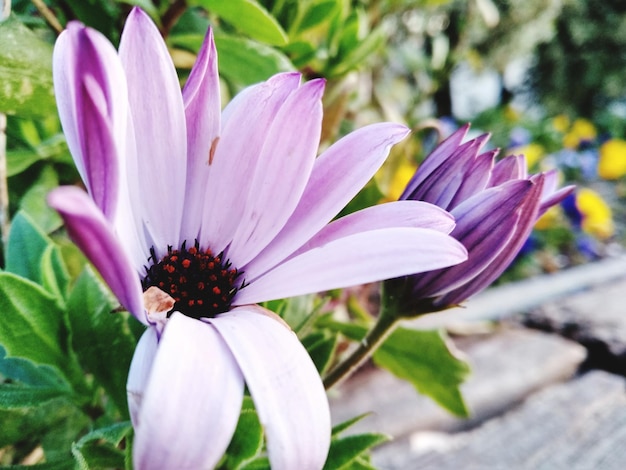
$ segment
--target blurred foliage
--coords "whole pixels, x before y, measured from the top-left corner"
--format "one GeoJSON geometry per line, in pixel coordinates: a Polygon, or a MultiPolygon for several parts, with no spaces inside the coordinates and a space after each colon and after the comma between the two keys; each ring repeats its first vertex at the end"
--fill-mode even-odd
{"type": "Polygon", "coordinates": [[[536,61],[529,78],[529,82],[538,102],[550,113],[564,112],[571,116],[582,116],[596,121],[608,106],[618,104],[624,107],[624,72],[626,65],[626,3],[619,0],[568,0],[556,22],[556,33],[553,39],[540,45],[537,50],[536,61]]]}

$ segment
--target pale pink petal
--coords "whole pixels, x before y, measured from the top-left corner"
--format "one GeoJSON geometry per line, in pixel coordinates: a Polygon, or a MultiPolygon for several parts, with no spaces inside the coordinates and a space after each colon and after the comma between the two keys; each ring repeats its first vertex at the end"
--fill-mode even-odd
{"type": "Polygon", "coordinates": [[[250,189],[250,185],[257,168],[262,149],[277,112],[290,94],[297,89],[300,81],[300,75],[295,73],[275,75],[267,81],[251,87],[236,96],[228,105],[222,116],[222,132],[209,165],[210,171],[205,196],[200,241],[218,253],[227,247],[240,223],[250,189]]]}
{"type": "Polygon", "coordinates": [[[269,246],[265,249],[246,266],[242,268],[247,272],[246,276],[256,277],[266,271],[291,254],[320,230],[345,206],[372,177],[385,160],[392,145],[405,138],[409,131],[402,124],[382,123],[364,127],[349,134],[333,145],[316,159],[312,173],[299,203],[286,225],[269,246]]]}
{"type": "Polygon", "coordinates": [[[154,327],[149,327],[142,335],[136,347],[130,366],[127,382],[127,393],[129,412],[134,428],[139,424],[139,414],[143,397],[150,374],[156,353],[158,344],[157,329],[154,327]]]}
{"type": "Polygon", "coordinates": [[[212,146],[217,144],[220,133],[221,99],[217,63],[217,53],[213,38],[212,30],[209,29],[182,93],[185,106],[185,112],[187,132],[187,180],[185,188],[185,204],[181,232],[181,239],[192,241],[199,237],[203,205],[206,191],[209,169],[209,162],[212,146]]]}
{"type": "Polygon", "coordinates": [[[314,80],[305,84],[291,94],[278,111],[268,131],[259,159],[256,171],[250,184],[250,190],[243,214],[228,251],[228,255],[235,266],[243,266],[263,249],[276,235],[288,220],[299,201],[309,178],[319,146],[323,113],[321,99],[324,88],[324,80],[314,80]]]}
{"type": "Polygon", "coordinates": [[[213,324],[228,344],[242,371],[267,437],[267,448],[272,470],[321,469],[326,459],[330,443],[330,414],[326,394],[319,375],[310,357],[296,336],[281,319],[271,312],[255,305],[237,308],[207,321],[213,324]]]}
{"type": "Polygon", "coordinates": [[[223,455],[233,435],[242,405],[244,384],[242,375],[228,347],[212,326],[175,312],[170,318],[161,337],[141,404],[133,449],[133,462],[137,470],[156,469],[211,469],[217,464],[223,455]]]}
{"type": "Polygon", "coordinates": [[[77,187],[66,186],[55,189],[48,195],[48,202],[50,206],[59,212],[63,219],[69,236],[93,264],[121,303],[130,312],[141,322],[147,323],[145,318],[142,299],[142,288],[138,277],[131,263],[125,249],[112,231],[108,222],[86,193],[77,187]]]}
{"type": "Polygon", "coordinates": [[[137,181],[128,181],[138,187],[137,193],[141,199],[142,221],[159,256],[165,254],[168,245],[180,246],[180,230],[183,210],[187,152],[185,114],[178,77],[162,37],[151,19],[140,9],[134,8],[127,18],[120,42],[119,53],[128,81],[128,97],[134,126],[137,151],[136,171],[128,174],[137,176],[137,181]]]}
{"type": "Polygon", "coordinates": [[[322,246],[332,240],[361,232],[394,227],[409,227],[426,228],[449,234],[455,226],[455,221],[452,215],[437,206],[419,201],[395,201],[366,208],[335,220],[326,226],[304,245],[293,254],[296,255],[316,246],[322,246]]]}
{"type": "Polygon", "coordinates": [[[342,238],[328,241],[286,261],[257,279],[245,278],[250,284],[237,293],[233,304],[240,305],[357,285],[450,266],[467,259],[467,252],[461,244],[449,236],[433,230],[417,228],[395,227],[353,234],[342,238]]]}

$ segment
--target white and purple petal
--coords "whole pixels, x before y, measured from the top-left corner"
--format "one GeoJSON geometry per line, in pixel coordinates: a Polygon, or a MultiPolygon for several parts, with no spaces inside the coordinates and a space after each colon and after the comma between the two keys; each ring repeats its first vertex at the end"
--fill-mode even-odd
{"type": "Polygon", "coordinates": [[[141,216],[143,227],[159,256],[164,256],[168,245],[181,246],[180,233],[182,222],[184,200],[187,164],[187,137],[184,106],[177,74],[168,51],[157,28],[147,14],[138,8],[133,8],[127,19],[120,41],[119,54],[128,84],[128,100],[134,128],[137,153],[135,162],[128,162],[128,184],[137,186],[136,195],[140,198],[141,216]]]}
{"type": "Polygon", "coordinates": [[[174,312],[170,318],[161,337],[144,390],[138,415],[133,448],[133,463],[137,470],[158,469],[213,469],[222,457],[229,444],[237,424],[242,404],[244,388],[243,376],[229,348],[213,326],[174,312]]]}
{"type": "Polygon", "coordinates": [[[214,326],[229,346],[244,375],[262,425],[265,429],[269,459],[273,470],[310,469],[319,469],[323,467],[330,444],[330,412],[326,394],[319,375],[310,357],[296,336],[280,318],[271,312],[256,305],[238,307],[213,319],[204,319],[214,326]]]}
{"type": "Polygon", "coordinates": [[[242,217],[247,222],[238,226],[228,250],[229,257],[236,266],[243,266],[261,252],[283,227],[293,212],[301,198],[311,173],[319,145],[323,110],[321,100],[325,82],[321,80],[313,80],[301,86],[290,95],[278,111],[268,130],[264,145],[260,153],[257,169],[250,183],[250,189],[242,217]]]}
{"type": "Polygon", "coordinates": [[[66,186],[55,189],[48,195],[48,204],[62,215],[69,236],[96,268],[124,308],[131,312],[138,320],[146,324],[142,299],[142,288],[138,277],[130,261],[125,249],[113,232],[109,223],[87,194],[77,187],[66,186]]]}
{"type": "Polygon", "coordinates": [[[322,244],[311,247],[306,251],[291,258],[256,279],[245,278],[250,284],[238,292],[234,299],[234,304],[241,305],[352,286],[450,266],[466,260],[467,253],[464,247],[450,236],[434,230],[417,228],[395,227],[361,232],[330,240],[325,239],[322,244]]]}
{"type": "Polygon", "coordinates": [[[366,126],[347,135],[331,146],[316,159],[312,172],[298,205],[283,229],[268,246],[243,268],[247,277],[255,278],[271,268],[294,252],[333,219],[337,214],[373,176],[385,160],[392,145],[405,138],[409,131],[406,127],[398,124],[385,123],[366,126]]]}
{"type": "Polygon", "coordinates": [[[209,169],[209,160],[219,140],[221,123],[221,101],[217,61],[217,55],[212,30],[209,29],[198,54],[197,60],[193,67],[182,91],[185,112],[187,136],[187,166],[185,192],[185,201],[181,232],[181,239],[192,241],[199,237],[204,199],[207,185],[209,169]]]}
{"type": "Polygon", "coordinates": [[[229,245],[240,224],[250,189],[250,183],[254,177],[267,136],[267,132],[281,107],[290,94],[299,88],[300,75],[296,73],[286,73],[277,75],[264,82],[248,88],[239,94],[228,104],[222,116],[222,131],[209,163],[210,171],[205,193],[200,240],[203,246],[210,246],[215,253],[219,253],[229,245]]]}

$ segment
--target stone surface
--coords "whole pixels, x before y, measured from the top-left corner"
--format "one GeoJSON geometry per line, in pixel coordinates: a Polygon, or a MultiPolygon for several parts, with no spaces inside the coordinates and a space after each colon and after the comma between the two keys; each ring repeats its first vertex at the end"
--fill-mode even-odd
{"type": "Polygon", "coordinates": [[[458,342],[460,348],[467,356],[472,367],[470,378],[462,385],[462,392],[472,416],[467,420],[455,418],[426,397],[420,396],[410,384],[396,378],[386,371],[371,369],[358,374],[340,386],[331,395],[331,411],[335,424],[367,412],[373,413],[352,428],[354,432],[373,431],[386,433],[398,439],[420,430],[457,430],[473,426],[521,401],[530,394],[548,385],[565,380],[574,375],[586,352],[580,345],[553,335],[531,330],[500,328],[488,336],[458,342]]]}
{"type": "Polygon", "coordinates": [[[626,404],[625,382],[623,378],[600,371],[592,371],[575,380],[550,387],[532,396],[519,407],[470,431],[453,434],[415,433],[405,448],[384,448],[374,455],[374,463],[381,469],[408,469],[467,470],[506,469],[587,470],[594,469],[611,470],[623,469],[626,462],[626,404]]]}
{"type": "Polygon", "coordinates": [[[598,287],[572,295],[554,302],[549,302],[533,310],[526,318],[526,323],[531,326],[563,335],[589,347],[591,354],[592,367],[607,369],[625,375],[626,371],[626,279],[622,278],[598,287]]]}

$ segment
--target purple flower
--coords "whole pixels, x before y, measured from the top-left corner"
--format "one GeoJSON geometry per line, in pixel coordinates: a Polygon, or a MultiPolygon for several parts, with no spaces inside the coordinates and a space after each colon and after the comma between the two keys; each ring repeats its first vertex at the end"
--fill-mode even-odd
{"type": "Polygon", "coordinates": [[[447,212],[426,203],[404,201],[373,207],[330,222],[381,166],[391,146],[406,136],[407,128],[396,124],[376,124],[347,135],[316,158],[321,131],[323,79],[302,84],[299,73],[283,73],[239,93],[221,113],[216,50],[209,32],[181,95],[178,79],[164,43],[152,21],[137,7],[127,19],[118,53],[100,33],[71,22],[56,44],[53,58],[55,87],[59,110],[68,145],[90,196],[76,187],[61,187],[50,193],[49,202],[63,217],[69,234],[101,274],[122,305],[147,327],[134,354],[127,384],[130,412],[135,430],[133,457],[136,468],[211,468],[217,464],[228,445],[237,423],[246,384],[254,402],[267,438],[267,451],[273,469],[321,468],[330,445],[329,405],[319,375],[301,342],[279,317],[255,304],[259,302],[364,283],[452,265],[466,259],[466,249],[449,235],[455,223],[447,212]]]}
{"type": "Polygon", "coordinates": [[[387,296],[391,295],[395,306],[410,315],[432,312],[456,305],[491,284],[511,263],[526,241],[537,218],[553,205],[558,203],[573,191],[573,185],[557,190],[557,174],[554,170],[529,177],[524,156],[509,156],[496,163],[497,150],[479,152],[490,136],[486,134],[462,144],[470,126],[465,125],[440,144],[418,168],[399,199],[429,202],[449,211],[456,219],[457,225],[451,234],[468,249],[468,261],[451,267],[388,281],[385,286],[387,296]]]}

